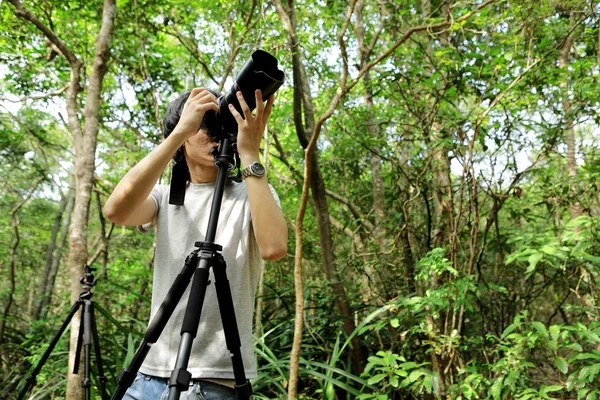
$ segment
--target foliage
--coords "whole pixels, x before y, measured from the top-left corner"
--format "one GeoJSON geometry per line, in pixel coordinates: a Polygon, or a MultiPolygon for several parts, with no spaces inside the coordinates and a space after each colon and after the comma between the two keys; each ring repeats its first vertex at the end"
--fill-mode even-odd
{"type": "MultiPolygon", "coordinates": [[[[398,0],[382,2],[364,0],[362,34],[355,7],[345,36],[336,36],[346,17],[348,2],[299,0],[282,4],[295,7],[298,45],[290,49],[287,29],[273,2],[119,0],[116,28],[102,98],[95,184],[88,227],[90,260],[101,248],[102,231],[108,238],[107,258],[93,258],[100,282],[94,290],[103,361],[110,391],[114,390],[118,373],[140,343],[149,313],[153,237],[103,221],[99,208],[123,175],[161,140],[161,118],[170,99],[193,85],[226,90],[254,47],[275,53],[288,77],[278,94],[269,125],[268,155],[270,180],[279,195],[291,233],[295,228],[305,161],[294,114],[312,104],[317,118],[326,111],[337,91],[343,64],[339,39],[344,39],[351,83],[361,70],[360,43],[372,44],[367,63],[383,55],[402,38],[408,39],[360,77],[325,123],[316,150],[326,191],[335,269],[348,296],[356,331],[344,335],[332,286],[322,270],[321,228],[315,210],[309,208],[304,223],[304,325],[298,396],[304,399],[600,399],[600,317],[598,305],[600,250],[600,219],[598,129],[599,29],[598,4],[571,0],[529,2],[496,0],[456,24],[484,1],[398,0]],[[294,97],[298,89],[295,53],[304,64],[311,104],[294,97]],[[366,360],[364,371],[354,371],[349,353],[351,337],[359,337],[366,360]],[[426,27],[406,37],[411,27],[426,27]]],[[[69,80],[69,65],[37,28],[15,16],[13,6],[0,2],[0,169],[0,317],[12,298],[0,347],[0,398],[9,398],[44,352],[68,312],[71,284],[65,262],[67,248],[55,250],[62,255],[47,317],[38,319],[34,310],[56,219],[61,220],[60,199],[68,190],[75,149],[66,119],[64,90],[69,80]],[[41,185],[14,215],[10,214],[40,178],[41,185]],[[19,242],[12,225],[18,220],[19,242]]],[[[255,344],[259,370],[253,385],[257,399],[287,398],[294,317],[293,256],[296,244],[290,240],[288,258],[266,265],[262,316],[255,344]]],[[[82,76],[88,75],[103,2],[23,2],[86,63],[82,76]]],[[[30,393],[39,398],[64,397],[68,343],[62,338],[30,393]]],[[[84,102],[88,81],[82,80],[79,101],[84,102]]]]}

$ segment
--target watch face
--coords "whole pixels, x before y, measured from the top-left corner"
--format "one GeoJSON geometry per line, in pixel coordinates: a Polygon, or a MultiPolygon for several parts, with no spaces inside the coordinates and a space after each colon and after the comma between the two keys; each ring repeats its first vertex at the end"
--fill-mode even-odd
{"type": "Polygon", "coordinates": [[[253,173],[259,176],[261,176],[265,174],[265,170],[263,165],[257,162],[256,162],[252,164],[251,167],[253,173]]]}

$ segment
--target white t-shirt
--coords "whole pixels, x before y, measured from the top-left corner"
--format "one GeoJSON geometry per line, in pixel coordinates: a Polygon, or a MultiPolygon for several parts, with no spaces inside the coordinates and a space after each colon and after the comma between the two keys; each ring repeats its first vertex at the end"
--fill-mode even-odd
{"type": "MultiPolygon", "coordinates": [[[[247,379],[256,378],[257,374],[252,341],[252,324],[255,294],[260,272],[261,259],[252,228],[250,210],[245,183],[229,182],[225,186],[216,235],[215,243],[223,247],[222,254],[227,265],[226,273],[229,281],[241,343],[241,352],[247,379]]],[[[195,249],[194,242],[204,240],[208,225],[215,183],[197,184],[188,183],[183,206],[169,205],[169,185],[156,185],[149,196],[156,202],[156,245],[151,312],[151,319],[155,315],[177,276],[183,268],[186,257],[195,249]]],[[[209,279],[210,283],[207,287],[197,336],[193,342],[188,369],[194,379],[203,378],[234,379],[232,363],[226,344],[214,283],[214,275],[211,267],[209,279]]],[[[140,371],[144,374],[168,378],[174,368],[181,337],[181,328],[192,282],[191,281],[158,340],[149,351],[140,371]]],[[[279,205],[279,199],[271,186],[271,193],[279,205]]]]}

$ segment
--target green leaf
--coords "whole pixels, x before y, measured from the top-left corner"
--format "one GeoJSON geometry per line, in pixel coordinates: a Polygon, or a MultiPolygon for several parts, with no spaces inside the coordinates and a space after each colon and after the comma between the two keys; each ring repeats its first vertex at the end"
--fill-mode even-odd
{"type": "Polygon", "coordinates": [[[600,356],[596,354],[590,353],[582,353],[575,356],[574,360],[586,360],[591,359],[600,360],[600,356]]]}
{"type": "Polygon", "coordinates": [[[545,337],[549,336],[548,335],[545,325],[538,321],[535,321],[530,324],[539,332],[539,333],[545,337]]]}
{"type": "Polygon", "coordinates": [[[581,352],[583,351],[583,347],[578,343],[572,343],[567,346],[567,347],[576,351],[581,352]]]}
{"type": "Polygon", "coordinates": [[[560,333],[560,326],[556,325],[551,325],[548,330],[551,336],[554,341],[557,341],[560,333]]]}
{"type": "Polygon", "coordinates": [[[501,336],[503,338],[505,338],[516,329],[519,325],[515,323],[514,323],[510,325],[503,331],[503,332],[501,336]]]}
{"type": "Polygon", "coordinates": [[[564,386],[560,385],[556,385],[546,386],[543,385],[540,390],[540,393],[545,394],[562,390],[564,386]]]}
{"type": "Polygon", "coordinates": [[[568,365],[567,361],[563,358],[561,357],[557,357],[555,360],[555,366],[564,374],[566,374],[568,371],[569,366],[568,365]]]}
{"type": "Polygon", "coordinates": [[[400,323],[398,319],[397,318],[393,318],[395,319],[390,320],[390,325],[394,328],[398,328],[400,325],[400,323]]]}
{"type": "Polygon", "coordinates": [[[600,257],[589,254],[585,252],[582,252],[582,257],[588,261],[593,262],[591,263],[599,264],[600,266],[600,257]]]}
{"type": "Polygon", "coordinates": [[[377,374],[368,379],[368,384],[372,385],[377,383],[384,379],[388,375],[384,374],[377,374]]]}
{"type": "Polygon", "coordinates": [[[542,246],[539,250],[547,254],[552,255],[557,255],[558,253],[558,252],[556,248],[557,247],[546,245],[542,246]]]}
{"type": "Polygon", "coordinates": [[[500,400],[500,398],[503,386],[503,379],[505,378],[501,377],[503,378],[497,378],[493,385],[490,388],[490,393],[492,396],[494,400],[500,400]]]}
{"type": "Polygon", "coordinates": [[[543,254],[539,253],[535,253],[530,255],[528,259],[529,263],[529,267],[527,268],[526,273],[528,274],[534,271],[537,264],[543,257],[543,254]]]}
{"type": "Polygon", "coordinates": [[[579,390],[577,398],[577,400],[580,400],[584,398],[589,391],[591,391],[591,388],[584,388],[580,390],[579,390]]]}

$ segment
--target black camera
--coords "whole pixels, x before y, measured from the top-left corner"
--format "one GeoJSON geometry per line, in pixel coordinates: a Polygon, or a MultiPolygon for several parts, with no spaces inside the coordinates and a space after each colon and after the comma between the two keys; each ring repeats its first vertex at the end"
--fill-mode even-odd
{"type": "Polygon", "coordinates": [[[278,68],[278,60],[270,54],[262,50],[257,50],[252,55],[239,72],[234,83],[229,91],[218,99],[219,111],[217,112],[211,111],[207,112],[201,124],[201,128],[207,131],[214,141],[219,141],[231,135],[237,135],[237,123],[228,107],[231,103],[239,113],[243,115],[236,93],[240,90],[251,111],[256,108],[255,93],[257,89],[261,90],[263,98],[265,101],[281,87],[285,80],[285,73],[278,68]]]}

